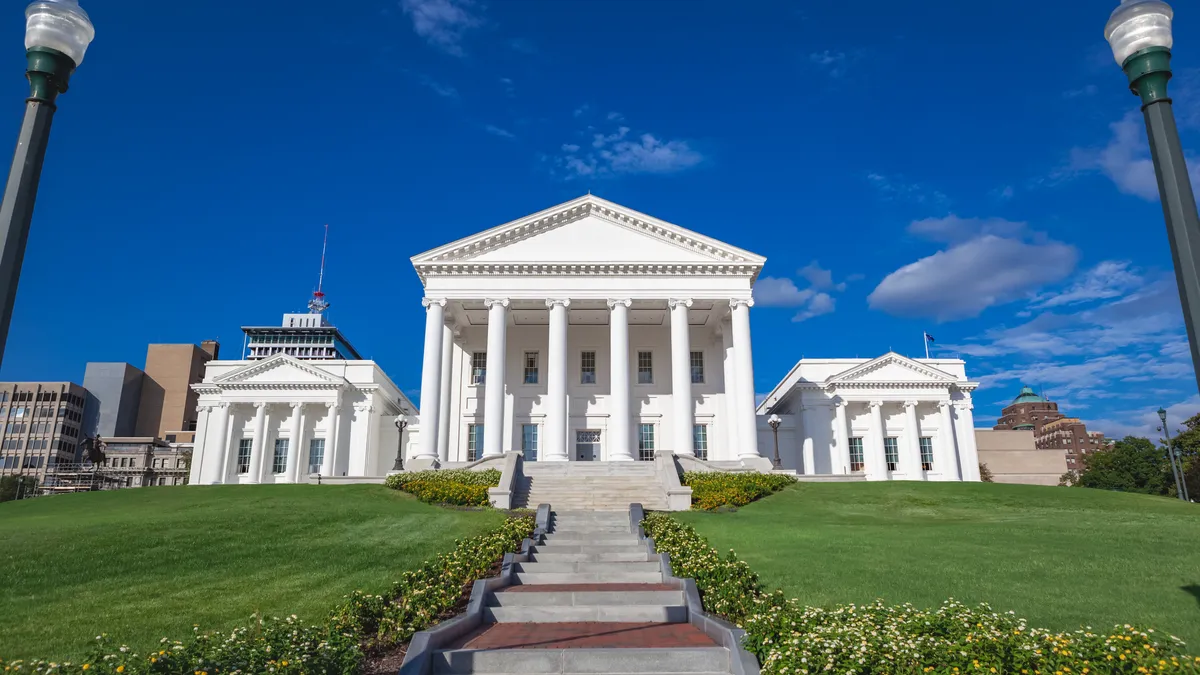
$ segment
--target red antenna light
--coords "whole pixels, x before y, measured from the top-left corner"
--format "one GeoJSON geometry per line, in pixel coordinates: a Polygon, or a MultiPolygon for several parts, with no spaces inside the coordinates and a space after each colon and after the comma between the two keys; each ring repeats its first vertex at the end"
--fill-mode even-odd
{"type": "Polygon", "coordinates": [[[325,295],[322,291],[329,227],[326,223],[322,251],[318,288],[313,294],[313,299],[309,301],[308,308],[313,312],[319,314],[328,309],[329,303],[324,300],[325,295]]]}

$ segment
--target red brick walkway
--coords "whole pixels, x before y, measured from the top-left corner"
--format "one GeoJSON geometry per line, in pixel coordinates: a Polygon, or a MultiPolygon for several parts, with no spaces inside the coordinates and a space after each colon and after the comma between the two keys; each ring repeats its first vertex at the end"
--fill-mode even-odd
{"type": "Polygon", "coordinates": [[[648,591],[674,591],[682,589],[666,584],[642,583],[586,583],[584,584],[540,584],[516,585],[503,588],[502,591],[506,593],[523,592],[587,592],[608,591],[625,592],[648,591]]]}
{"type": "Polygon", "coordinates": [[[483,626],[480,630],[465,636],[452,649],[518,649],[609,648],[670,648],[713,647],[717,645],[707,635],[690,624],[614,623],[589,622],[585,623],[502,623],[483,626]]]}

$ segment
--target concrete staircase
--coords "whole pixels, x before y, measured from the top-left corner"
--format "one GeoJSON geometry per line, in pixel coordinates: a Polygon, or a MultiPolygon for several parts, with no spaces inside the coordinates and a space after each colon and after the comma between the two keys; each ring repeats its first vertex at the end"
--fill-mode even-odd
{"type": "Polygon", "coordinates": [[[430,675],[499,675],[523,673],[570,675],[657,675],[662,674],[721,675],[745,672],[735,666],[736,655],[690,624],[684,590],[665,582],[660,558],[631,529],[628,510],[605,512],[555,511],[549,534],[530,551],[530,561],[518,563],[513,585],[486,594],[481,627],[431,654],[430,675]]]}
{"type": "Polygon", "coordinates": [[[654,462],[524,462],[522,466],[523,478],[514,486],[513,507],[526,507],[539,504],[551,504],[558,511],[586,511],[593,510],[626,512],[631,503],[642,503],[647,510],[665,510],[667,506],[667,495],[656,474],[654,462]]]}

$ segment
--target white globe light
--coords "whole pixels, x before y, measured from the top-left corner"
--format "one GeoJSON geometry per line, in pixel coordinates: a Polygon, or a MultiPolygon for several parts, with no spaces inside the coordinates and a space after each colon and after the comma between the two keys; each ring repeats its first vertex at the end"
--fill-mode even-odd
{"type": "Polygon", "coordinates": [[[1173,48],[1172,28],[1173,10],[1167,3],[1160,0],[1123,0],[1121,5],[1114,10],[1105,28],[1105,37],[1109,42],[1117,63],[1123,66],[1130,56],[1142,50],[1154,47],[1173,48]]]}
{"type": "Polygon", "coordinates": [[[77,66],[82,63],[87,49],[95,36],[94,27],[85,11],[81,8],[76,0],[37,0],[29,5],[26,11],[27,23],[25,42],[26,49],[43,48],[54,49],[67,55],[77,66]]]}

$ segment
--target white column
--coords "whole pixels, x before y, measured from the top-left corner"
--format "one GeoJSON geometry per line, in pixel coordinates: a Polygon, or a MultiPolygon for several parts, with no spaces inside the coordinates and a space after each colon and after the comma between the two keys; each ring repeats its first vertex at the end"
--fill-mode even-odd
{"type": "Polygon", "coordinates": [[[979,462],[973,424],[972,402],[966,400],[955,403],[956,417],[955,428],[962,481],[980,481],[979,462]]]}
{"type": "Polygon", "coordinates": [[[488,319],[485,388],[484,447],[482,457],[499,456],[504,452],[505,404],[507,307],[510,301],[506,299],[490,299],[484,301],[489,311],[488,319]]]}
{"type": "Polygon", "coordinates": [[[228,429],[231,410],[230,404],[222,402],[216,405],[217,417],[214,431],[215,435],[212,441],[206,439],[206,443],[212,442],[214,455],[216,462],[210,474],[208,482],[212,484],[223,484],[227,482],[230,471],[228,457],[228,429]]]}
{"type": "Polygon", "coordinates": [[[934,469],[942,475],[943,480],[957,481],[961,479],[957,455],[957,445],[955,438],[950,402],[941,400],[938,404],[940,417],[939,422],[939,435],[937,447],[937,457],[934,469]]]}
{"type": "Polygon", "coordinates": [[[305,441],[306,421],[304,415],[304,407],[301,405],[296,408],[295,415],[297,419],[293,421],[295,432],[293,439],[290,443],[294,445],[295,463],[290,465],[289,480],[294,483],[307,482],[308,447],[305,441]]]}
{"type": "Polygon", "coordinates": [[[263,402],[254,403],[256,410],[253,432],[248,480],[249,483],[260,483],[264,474],[263,460],[265,437],[265,423],[268,404],[263,402]]]}
{"type": "Polygon", "coordinates": [[[354,416],[351,422],[351,435],[349,445],[349,454],[347,471],[348,475],[361,476],[367,475],[367,467],[373,449],[370,444],[370,419],[374,408],[368,400],[367,402],[354,403],[354,416]]]}
{"type": "Polygon", "coordinates": [[[833,458],[832,472],[836,474],[851,474],[850,465],[849,431],[846,410],[846,401],[840,397],[836,397],[834,401],[835,411],[835,441],[837,446],[832,454],[833,458]]]}
{"type": "Polygon", "coordinates": [[[339,429],[340,408],[337,400],[326,404],[328,408],[328,415],[326,431],[325,446],[321,470],[321,476],[335,476],[335,457],[337,446],[337,440],[339,429]]]}
{"type": "Polygon", "coordinates": [[[673,409],[672,440],[675,455],[694,455],[692,444],[692,430],[694,423],[694,406],[692,392],[690,369],[690,342],[688,316],[688,311],[693,302],[689,299],[669,299],[671,335],[672,395],[673,409]]]}
{"type": "Polygon", "coordinates": [[[420,405],[420,422],[421,432],[416,459],[436,460],[438,456],[438,448],[441,379],[443,334],[445,329],[444,322],[444,311],[446,300],[435,300],[423,297],[422,304],[427,311],[424,341],[424,353],[420,405]]]}
{"type": "Polygon", "coordinates": [[[547,461],[568,461],[567,441],[568,425],[567,378],[568,364],[567,347],[568,317],[568,308],[571,302],[567,299],[547,299],[545,303],[549,310],[548,349],[546,364],[547,378],[547,399],[544,438],[539,439],[542,451],[541,456],[547,461]]]}
{"type": "Polygon", "coordinates": [[[921,435],[917,413],[918,402],[914,400],[904,401],[905,415],[905,437],[907,448],[905,455],[904,467],[907,480],[926,480],[925,474],[922,467],[920,451],[920,443],[919,439],[921,435]]]}
{"type": "Polygon", "coordinates": [[[288,454],[285,475],[282,482],[296,482],[296,470],[300,453],[301,433],[303,403],[291,402],[292,413],[289,421],[288,454]]]}
{"type": "Polygon", "coordinates": [[[608,424],[607,455],[608,461],[633,461],[632,444],[629,338],[628,329],[628,312],[632,303],[630,299],[608,300],[610,311],[610,413],[608,424]]]}
{"type": "Polygon", "coordinates": [[[449,453],[449,442],[451,423],[451,409],[452,361],[454,346],[455,328],[450,325],[444,325],[442,340],[441,357],[439,406],[437,438],[437,453],[440,461],[444,462],[448,461],[449,453]]]}
{"type": "Polygon", "coordinates": [[[723,322],[720,329],[722,338],[724,375],[724,388],[723,395],[724,413],[723,418],[725,433],[725,446],[724,451],[718,459],[734,459],[740,443],[740,438],[738,422],[741,413],[737,405],[738,380],[736,366],[736,353],[733,347],[733,337],[732,326],[727,322],[723,322]]]}
{"type": "Polygon", "coordinates": [[[795,415],[796,425],[795,432],[801,448],[801,457],[804,475],[812,475],[816,474],[815,459],[815,446],[814,439],[811,433],[813,426],[810,419],[815,412],[823,409],[804,405],[798,402],[795,415]]]}
{"type": "Polygon", "coordinates": [[[738,390],[735,404],[740,411],[738,422],[740,436],[737,452],[738,459],[753,459],[761,456],[758,447],[753,365],[750,331],[749,309],[753,304],[753,300],[735,299],[730,301],[732,313],[733,342],[735,353],[735,367],[738,384],[738,390]]]}
{"type": "Polygon", "coordinates": [[[886,431],[882,414],[882,401],[871,401],[869,405],[870,415],[870,436],[868,446],[865,450],[870,452],[871,456],[867,458],[866,471],[868,479],[876,481],[889,480],[889,475],[887,467],[886,451],[884,445],[884,439],[886,431]]]}
{"type": "Polygon", "coordinates": [[[211,454],[206,452],[205,443],[207,439],[207,430],[212,406],[197,406],[196,410],[198,414],[196,432],[193,441],[192,459],[189,474],[189,484],[194,485],[200,484],[206,466],[211,466],[215,459],[215,453],[211,454]]]}

